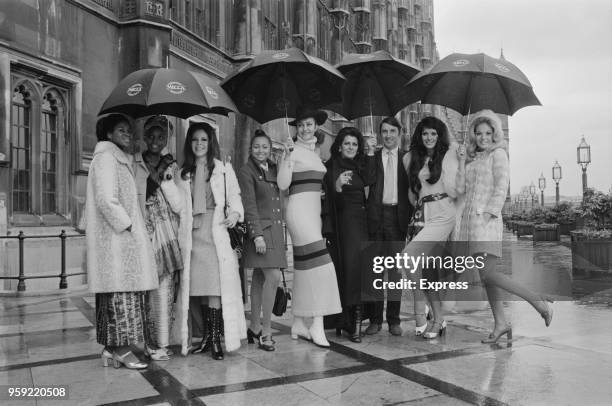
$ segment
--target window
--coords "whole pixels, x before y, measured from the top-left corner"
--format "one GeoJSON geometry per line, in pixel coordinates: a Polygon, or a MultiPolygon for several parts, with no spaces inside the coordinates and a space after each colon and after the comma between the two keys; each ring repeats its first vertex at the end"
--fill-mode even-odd
{"type": "Polygon", "coordinates": [[[17,69],[11,74],[12,90],[10,125],[11,129],[10,140],[10,216],[12,225],[32,226],[69,224],[68,181],[69,137],[67,133],[67,115],[66,108],[69,91],[67,86],[63,86],[38,74],[35,79],[28,72],[17,69]]]}
{"type": "Polygon", "coordinates": [[[48,92],[44,97],[42,106],[41,137],[41,169],[42,175],[41,184],[42,206],[42,213],[57,213],[57,187],[58,165],[57,161],[58,151],[58,145],[57,141],[58,135],[58,120],[57,107],[53,105],[58,102],[53,97],[52,92],[48,92]]]}
{"type": "Polygon", "coordinates": [[[31,173],[30,150],[30,110],[31,100],[29,99],[30,93],[26,86],[22,85],[15,89],[12,100],[11,123],[11,153],[12,203],[13,212],[20,213],[31,213],[31,194],[30,183],[31,173]]]}

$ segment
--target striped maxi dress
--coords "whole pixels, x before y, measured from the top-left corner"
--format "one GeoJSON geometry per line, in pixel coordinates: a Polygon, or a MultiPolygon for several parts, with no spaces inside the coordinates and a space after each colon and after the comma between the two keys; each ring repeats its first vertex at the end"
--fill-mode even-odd
{"type": "Polygon", "coordinates": [[[321,233],[322,224],[321,217],[321,200],[322,180],[325,174],[326,170],[319,157],[309,145],[303,145],[298,140],[290,158],[281,164],[279,171],[279,188],[286,189],[282,179],[286,179],[291,173],[291,181],[289,187],[289,195],[286,212],[286,221],[293,245],[294,265],[295,270],[293,284],[292,311],[294,316],[303,317],[323,316],[342,312],[335,270],[326,246],[326,242],[321,233]]]}

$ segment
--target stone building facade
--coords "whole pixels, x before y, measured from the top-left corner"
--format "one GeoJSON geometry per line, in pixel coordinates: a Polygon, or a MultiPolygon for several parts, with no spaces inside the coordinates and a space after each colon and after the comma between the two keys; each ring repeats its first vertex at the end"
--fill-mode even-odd
{"type": "MultiPolygon", "coordinates": [[[[95,122],[102,103],[119,80],[134,70],[145,68],[168,67],[192,70],[221,80],[262,50],[297,46],[336,65],[345,53],[365,53],[381,49],[388,50],[398,57],[423,69],[429,67],[438,60],[434,35],[433,0],[44,0],[2,0],[0,9],[0,235],[16,235],[20,229],[27,235],[59,234],[62,229],[74,235],[83,208],[88,168],[96,142],[95,122]]],[[[259,124],[239,113],[228,116],[203,115],[184,120],[174,119],[175,131],[167,149],[181,161],[183,140],[190,121],[205,121],[217,128],[223,155],[232,157],[237,167],[247,159],[249,136],[259,124]]],[[[27,241],[26,268],[29,275],[58,274],[58,238],[27,241]]],[[[16,275],[17,241],[0,241],[0,275],[16,275]]],[[[400,113],[405,138],[422,115],[432,111],[432,106],[412,105],[400,113]]],[[[80,239],[68,239],[68,270],[79,270],[83,261],[83,245],[80,239]]],[[[327,136],[322,150],[326,151],[338,129],[348,124],[342,117],[333,114],[324,130],[327,136]]],[[[264,126],[276,142],[282,142],[286,135],[283,125],[273,122],[264,126]]],[[[28,282],[28,290],[46,286],[43,279],[28,282]]],[[[4,281],[4,289],[14,289],[15,281],[4,281]]],[[[137,120],[136,133],[140,138],[143,120],[137,120]]],[[[365,122],[357,119],[357,125],[366,126],[365,122]]],[[[133,149],[141,147],[138,140],[133,149]]]]}

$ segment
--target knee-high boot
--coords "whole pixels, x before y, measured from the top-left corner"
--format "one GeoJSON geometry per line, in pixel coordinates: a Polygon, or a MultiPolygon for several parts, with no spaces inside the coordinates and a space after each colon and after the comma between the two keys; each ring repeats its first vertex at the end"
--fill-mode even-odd
{"type": "Polygon", "coordinates": [[[198,346],[191,352],[194,354],[199,353],[203,353],[209,350],[211,345],[211,332],[212,330],[211,325],[211,321],[209,309],[208,305],[202,305],[201,307],[203,323],[203,336],[202,340],[198,346]]]}
{"type": "Polygon", "coordinates": [[[214,360],[221,360],[225,357],[221,346],[221,342],[220,338],[221,334],[221,310],[219,309],[209,308],[209,317],[211,321],[211,354],[214,360]]]}

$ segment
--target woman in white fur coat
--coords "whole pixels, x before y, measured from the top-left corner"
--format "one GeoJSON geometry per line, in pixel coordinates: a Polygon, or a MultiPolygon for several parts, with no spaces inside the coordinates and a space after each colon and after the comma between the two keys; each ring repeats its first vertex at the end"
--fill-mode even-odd
{"type": "MultiPolygon", "coordinates": [[[[234,351],[240,347],[240,340],[246,337],[246,327],[239,273],[238,259],[231,245],[227,229],[232,227],[239,221],[243,220],[243,210],[238,183],[231,165],[225,165],[219,159],[219,146],[213,127],[205,123],[194,123],[188,129],[184,147],[184,162],[178,182],[179,189],[183,192],[188,203],[186,217],[192,220],[191,232],[182,228],[179,232],[184,259],[185,274],[189,275],[189,279],[181,283],[181,299],[185,300],[185,292],[189,291],[189,296],[199,297],[202,306],[208,305],[208,311],[203,314],[206,333],[201,342],[195,349],[194,353],[204,352],[210,348],[213,359],[223,359],[224,355],[220,342],[221,308],[223,315],[225,346],[227,351],[234,351]],[[227,218],[224,212],[226,195],[230,207],[227,218]]],[[[181,305],[181,326],[186,319],[186,305],[181,305]]]]}
{"type": "Polygon", "coordinates": [[[123,115],[113,114],[99,120],[96,129],[98,140],[89,171],[87,187],[87,201],[85,213],[85,222],[87,246],[87,264],[89,288],[96,295],[96,324],[97,342],[105,346],[102,355],[103,365],[108,366],[111,360],[117,369],[122,365],[134,369],[146,368],[147,364],[139,361],[130,350],[130,345],[148,340],[148,329],[145,312],[147,291],[158,288],[158,279],[152,249],[138,202],[133,173],[131,156],[126,153],[131,143],[132,131],[130,120],[123,115]]]}

